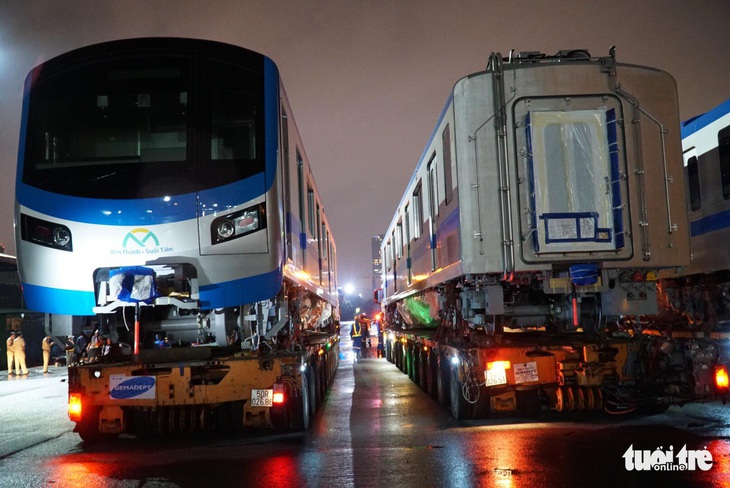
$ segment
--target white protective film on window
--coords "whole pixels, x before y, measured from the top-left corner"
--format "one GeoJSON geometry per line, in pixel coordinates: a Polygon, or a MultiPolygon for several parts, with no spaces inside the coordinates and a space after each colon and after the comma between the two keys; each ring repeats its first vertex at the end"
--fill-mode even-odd
{"type": "Polygon", "coordinates": [[[560,112],[540,111],[528,113],[528,126],[530,145],[530,170],[532,177],[532,206],[536,236],[535,248],[540,252],[589,252],[616,249],[613,209],[614,196],[608,133],[606,109],[596,109],[560,112]]]}

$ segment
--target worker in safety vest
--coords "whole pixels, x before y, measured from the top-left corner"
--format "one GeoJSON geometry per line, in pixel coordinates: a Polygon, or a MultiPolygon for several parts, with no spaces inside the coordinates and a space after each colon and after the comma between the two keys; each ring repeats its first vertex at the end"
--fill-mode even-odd
{"type": "Polygon", "coordinates": [[[355,323],[353,326],[358,325],[360,330],[362,339],[361,344],[363,355],[365,357],[367,357],[369,353],[370,341],[370,331],[369,333],[370,321],[364,312],[360,314],[355,316],[355,323]]]}
{"type": "Polygon", "coordinates": [[[359,321],[355,320],[350,330],[350,334],[352,342],[352,347],[356,357],[360,357],[362,346],[362,325],[359,321]]]}
{"type": "Polygon", "coordinates": [[[8,338],[6,342],[7,350],[6,350],[8,369],[8,374],[9,376],[13,374],[14,365],[15,357],[14,350],[14,346],[15,332],[11,331],[8,338]]]}

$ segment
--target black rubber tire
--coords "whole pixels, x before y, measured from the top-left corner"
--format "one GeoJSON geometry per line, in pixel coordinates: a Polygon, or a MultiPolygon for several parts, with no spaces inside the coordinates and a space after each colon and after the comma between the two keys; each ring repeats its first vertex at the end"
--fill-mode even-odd
{"type": "Polygon", "coordinates": [[[446,358],[442,356],[438,357],[437,372],[438,370],[437,379],[437,399],[440,405],[446,407],[450,406],[450,370],[451,368],[446,358]]]}
{"type": "Polygon", "coordinates": [[[467,402],[462,393],[462,384],[459,380],[457,368],[451,368],[450,387],[450,394],[451,412],[453,417],[458,420],[469,418],[471,413],[471,405],[467,402]]]}
{"type": "Polygon", "coordinates": [[[297,392],[290,392],[289,410],[290,426],[293,431],[306,431],[309,427],[310,416],[309,415],[309,393],[307,375],[301,375],[301,389],[297,392]]]}

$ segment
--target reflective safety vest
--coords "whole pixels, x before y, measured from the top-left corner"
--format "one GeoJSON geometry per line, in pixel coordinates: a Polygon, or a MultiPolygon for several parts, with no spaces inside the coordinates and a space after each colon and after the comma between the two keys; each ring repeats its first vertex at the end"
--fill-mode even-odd
{"type": "Polygon", "coordinates": [[[360,337],[361,335],[361,327],[358,322],[354,322],[353,325],[353,331],[352,336],[355,337],[360,337]]]}

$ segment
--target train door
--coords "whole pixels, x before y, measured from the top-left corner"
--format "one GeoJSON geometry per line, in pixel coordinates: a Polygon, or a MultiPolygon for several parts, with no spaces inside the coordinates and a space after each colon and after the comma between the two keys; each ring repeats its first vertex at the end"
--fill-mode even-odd
{"type": "Polygon", "coordinates": [[[299,244],[301,255],[301,262],[299,266],[302,270],[306,270],[307,259],[306,258],[307,253],[306,250],[307,241],[306,236],[306,213],[304,187],[304,162],[298,148],[296,154],[297,160],[298,200],[300,223],[299,244]]]}
{"type": "Polygon", "coordinates": [[[436,224],[436,218],[438,206],[437,181],[435,155],[433,155],[427,167],[427,174],[429,217],[429,243],[431,259],[431,270],[434,271],[437,269],[436,240],[437,225],[436,224]]]}
{"type": "Polygon", "coordinates": [[[289,158],[289,142],[288,115],[282,106],[281,120],[282,132],[282,161],[281,159],[282,183],[283,187],[282,192],[284,199],[284,218],[286,242],[286,256],[293,259],[292,236],[291,195],[290,171],[289,158]]]}
{"type": "Polygon", "coordinates": [[[411,249],[410,224],[410,205],[406,204],[404,212],[405,239],[404,241],[405,249],[405,253],[407,272],[407,284],[410,285],[412,281],[412,272],[411,249]]]}

